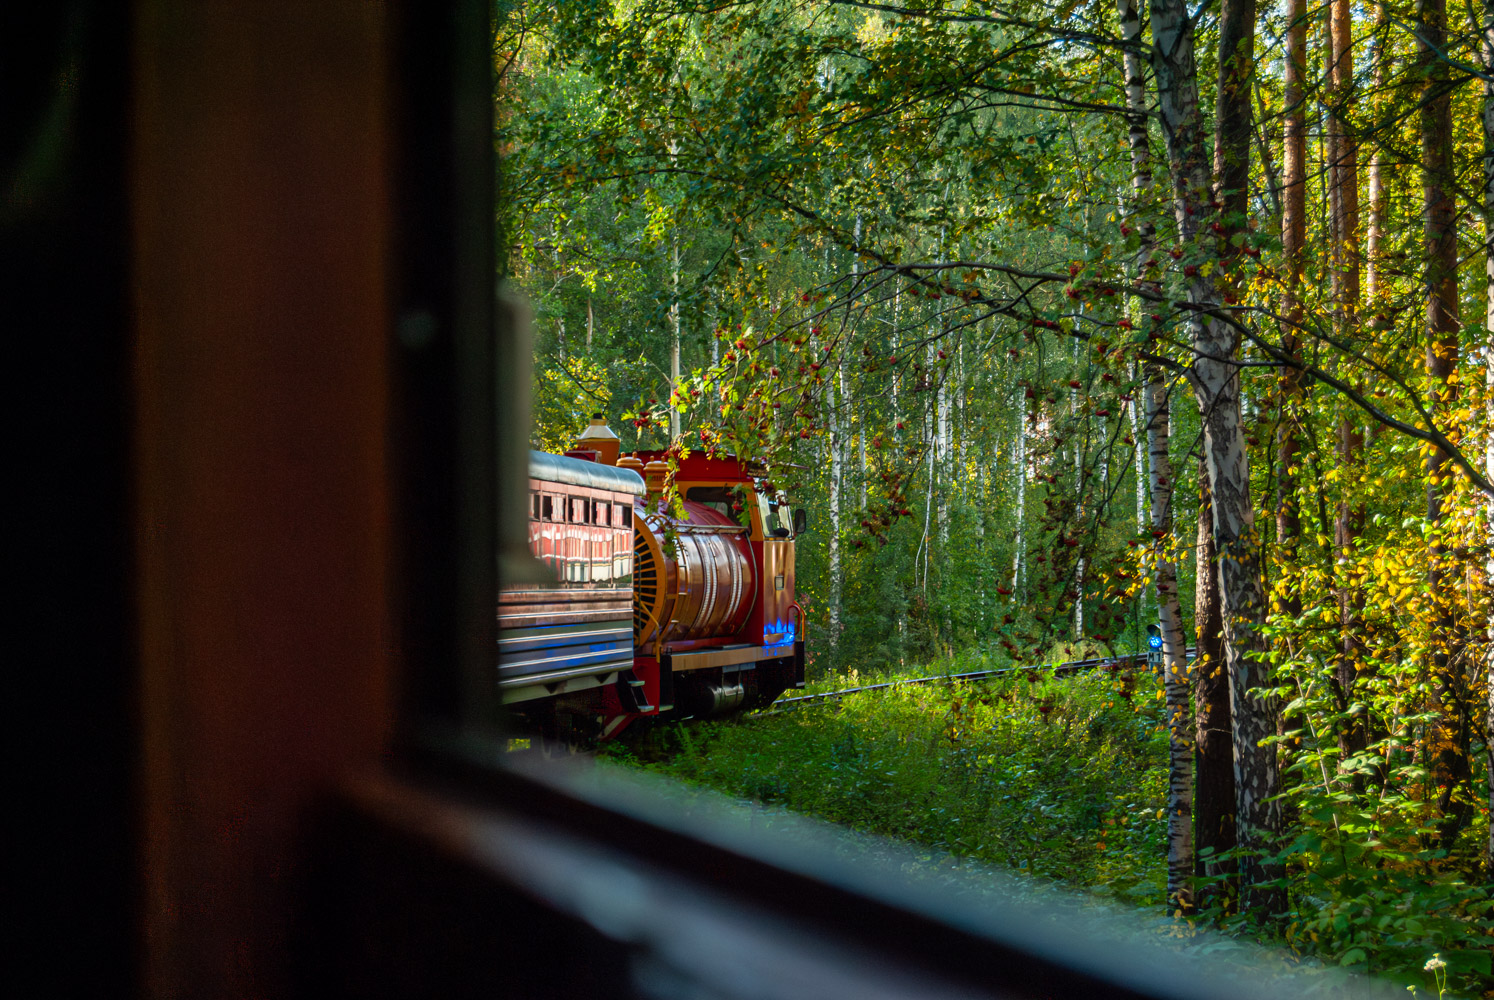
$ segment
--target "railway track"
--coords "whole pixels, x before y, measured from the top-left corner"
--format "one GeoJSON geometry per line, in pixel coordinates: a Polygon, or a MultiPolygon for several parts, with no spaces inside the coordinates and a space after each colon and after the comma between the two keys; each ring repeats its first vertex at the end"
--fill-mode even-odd
{"type": "MultiPolygon", "coordinates": [[[[951,674],[940,674],[911,678],[907,678],[788,698],[779,698],[767,710],[751,713],[755,718],[772,715],[802,707],[838,700],[848,695],[907,686],[959,680],[978,680],[1019,673],[1051,670],[1055,675],[1081,672],[1100,669],[1134,669],[1147,666],[1147,653],[1137,653],[1116,657],[1096,658],[1049,664],[1023,665],[951,674]]],[[[1194,647],[1187,647],[1186,656],[1191,659],[1195,652],[1194,647]]]]}

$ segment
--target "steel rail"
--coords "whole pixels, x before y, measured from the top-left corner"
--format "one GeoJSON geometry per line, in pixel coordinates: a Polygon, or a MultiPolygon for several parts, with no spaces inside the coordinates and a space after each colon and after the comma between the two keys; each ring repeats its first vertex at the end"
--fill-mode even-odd
{"type": "MultiPolygon", "coordinates": [[[[747,714],[759,718],[806,705],[837,700],[851,694],[888,689],[903,686],[928,684],[943,681],[978,680],[1016,673],[1050,671],[1056,675],[1110,668],[1132,668],[1147,665],[1148,653],[1135,653],[1117,657],[1095,658],[1050,664],[1023,665],[951,674],[939,674],[913,678],[906,678],[801,696],[777,699],[769,708],[747,714]]],[[[1184,653],[1191,659],[1197,650],[1189,646],[1184,653]]]]}

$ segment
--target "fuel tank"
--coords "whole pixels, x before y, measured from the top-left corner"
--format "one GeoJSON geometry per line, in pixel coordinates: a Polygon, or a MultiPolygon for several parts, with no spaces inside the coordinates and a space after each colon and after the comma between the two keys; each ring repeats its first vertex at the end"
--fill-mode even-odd
{"type": "Polygon", "coordinates": [[[757,592],[747,528],[704,504],[684,501],[685,518],[680,519],[658,510],[635,509],[634,610],[634,642],[641,649],[669,643],[732,636],[741,631],[753,608],[757,592]]]}

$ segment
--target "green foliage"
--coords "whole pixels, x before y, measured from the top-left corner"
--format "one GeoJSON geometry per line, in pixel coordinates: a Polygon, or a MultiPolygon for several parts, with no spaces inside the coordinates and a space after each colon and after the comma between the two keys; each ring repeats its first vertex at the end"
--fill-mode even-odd
{"type": "Polygon", "coordinates": [[[947,23],[847,7],[770,3],[705,12],[662,4],[570,3],[511,14],[494,41],[509,103],[524,110],[506,121],[504,209],[510,276],[536,306],[538,441],[563,444],[595,407],[615,418],[625,446],[664,447],[671,410],[680,414],[687,445],[767,458],[781,473],[775,484],[813,512],[814,532],[800,548],[799,586],[811,616],[811,650],[820,669],[922,659],[968,648],[1038,655],[1067,631],[1081,601],[1088,630],[1110,639],[1134,631],[1143,607],[1113,586],[1135,557],[1135,376],[1130,351],[1142,335],[1121,321],[1113,294],[1063,294],[1074,273],[1103,285],[1118,260],[1115,206],[1078,194],[1115,189],[1127,171],[1120,120],[1082,120],[1043,98],[1058,87],[1107,93],[1110,68],[1083,45],[1066,53],[1027,44],[1048,30],[994,20],[947,23]],[[897,271],[901,266],[985,258],[1052,275],[1034,281],[976,268],[897,271]],[[1093,327],[1096,350],[1073,338],[1075,306],[1093,327]],[[673,385],[669,360],[676,317],[683,377],[673,385]]]}
{"type": "MultiPolygon", "coordinates": [[[[846,699],[841,704],[738,722],[675,726],[654,733],[653,744],[634,751],[644,756],[667,754],[648,766],[663,773],[749,799],[780,805],[861,830],[884,834],[1147,903],[1162,899],[1166,737],[1155,708],[1134,709],[1104,675],[1061,681],[1031,676],[975,683],[957,682],[905,687],[846,699]]],[[[978,669],[981,660],[942,663],[934,672],[978,669]]],[[[869,683],[869,678],[855,674],[835,678],[834,684],[869,683]]]]}
{"type": "MultiPolygon", "coordinates": [[[[989,681],[903,686],[850,696],[839,703],[760,717],[659,727],[603,751],[611,758],[718,791],[1114,896],[1134,905],[1156,906],[1164,902],[1167,737],[1153,680],[1098,672],[1065,678],[1026,672],[989,681]]],[[[1491,984],[1489,961],[1494,942],[1494,892],[1446,863],[1445,853],[1420,846],[1431,831],[1424,803],[1393,789],[1412,786],[1426,774],[1408,759],[1391,771],[1383,789],[1356,795],[1349,780],[1322,782],[1322,768],[1334,775],[1336,750],[1313,743],[1294,758],[1289,799],[1300,831],[1285,849],[1292,911],[1278,929],[1263,928],[1215,907],[1196,914],[1189,922],[1263,938],[1302,956],[1435,990],[1434,971],[1449,990],[1479,992],[1491,984]],[[1444,966],[1430,971],[1425,965],[1435,952],[1444,966]]],[[[963,656],[914,669],[834,674],[809,685],[805,694],[878,683],[909,676],[950,675],[1002,665],[990,657],[963,656]]],[[[1369,760],[1390,748],[1373,745],[1361,759],[1360,771],[1370,774],[1369,760]]],[[[1465,870],[1476,870],[1470,850],[1460,861],[1465,870]]]]}
{"type": "Polygon", "coordinates": [[[1488,837],[1487,776],[1480,765],[1482,741],[1473,741],[1475,773],[1451,787],[1439,768],[1439,750],[1446,742],[1445,724],[1423,666],[1412,659],[1398,659],[1371,638],[1361,656],[1373,667],[1356,678],[1353,704],[1344,704],[1336,672],[1338,632],[1312,628],[1319,609],[1310,608],[1297,618],[1279,617],[1274,631],[1282,641],[1273,666],[1283,694],[1286,728],[1280,742],[1285,767],[1285,803],[1294,820],[1294,834],[1282,852],[1292,874],[1294,912],[1283,930],[1286,943],[1343,964],[1420,986],[1431,985],[1425,963],[1434,951],[1441,954],[1444,982],[1457,991],[1484,990],[1494,983],[1489,961],[1494,952],[1494,892],[1481,875],[1481,850],[1488,837]],[[1447,843],[1445,794],[1464,801],[1473,819],[1447,843]]]}

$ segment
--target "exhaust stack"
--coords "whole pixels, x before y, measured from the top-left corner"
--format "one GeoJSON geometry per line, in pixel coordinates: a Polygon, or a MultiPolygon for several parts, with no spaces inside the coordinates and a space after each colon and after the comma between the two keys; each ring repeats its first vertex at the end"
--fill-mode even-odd
{"type": "Polygon", "coordinates": [[[576,438],[572,452],[593,452],[597,463],[612,466],[617,466],[621,444],[620,439],[608,426],[602,413],[593,413],[589,426],[576,438]]]}

